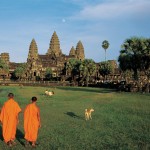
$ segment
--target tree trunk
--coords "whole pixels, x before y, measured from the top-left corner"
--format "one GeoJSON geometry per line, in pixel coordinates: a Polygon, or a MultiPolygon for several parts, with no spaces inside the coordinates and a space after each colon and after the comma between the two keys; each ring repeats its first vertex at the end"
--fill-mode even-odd
{"type": "Polygon", "coordinates": [[[138,71],[136,70],[134,70],[134,78],[137,82],[138,80],[138,71]]]}
{"type": "Polygon", "coordinates": [[[87,76],[86,79],[86,87],[88,87],[89,80],[89,76],[87,76]]]}

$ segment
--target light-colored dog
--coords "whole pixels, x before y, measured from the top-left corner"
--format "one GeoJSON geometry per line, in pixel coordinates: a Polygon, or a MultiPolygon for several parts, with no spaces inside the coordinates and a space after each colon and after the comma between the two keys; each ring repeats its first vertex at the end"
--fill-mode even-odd
{"type": "Polygon", "coordinates": [[[50,91],[46,90],[45,93],[45,95],[50,96],[54,95],[54,91],[50,91]]]}
{"type": "Polygon", "coordinates": [[[85,109],[85,120],[87,120],[92,119],[91,114],[93,111],[94,113],[94,109],[92,108],[90,109],[85,109]]]}

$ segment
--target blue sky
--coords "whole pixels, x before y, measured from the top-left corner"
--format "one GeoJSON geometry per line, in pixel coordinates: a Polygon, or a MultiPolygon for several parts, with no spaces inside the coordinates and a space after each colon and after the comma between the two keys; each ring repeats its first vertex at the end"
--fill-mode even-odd
{"type": "Polygon", "coordinates": [[[85,52],[85,57],[92,59],[96,62],[104,61],[104,51],[101,45],[104,40],[109,40],[110,46],[107,51],[107,60],[117,59],[119,55],[120,47],[127,38],[134,36],[150,38],[150,0],[0,0],[0,53],[4,52],[8,52],[10,55],[10,62],[26,62],[31,41],[33,38],[36,40],[39,54],[45,54],[49,46],[50,40],[52,35],[55,30],[60,40],[60,46],[64,54],[68,55],[70,50],[72,46],[76,47],[77,42],[81,40],[83,44],[85,52]]]}

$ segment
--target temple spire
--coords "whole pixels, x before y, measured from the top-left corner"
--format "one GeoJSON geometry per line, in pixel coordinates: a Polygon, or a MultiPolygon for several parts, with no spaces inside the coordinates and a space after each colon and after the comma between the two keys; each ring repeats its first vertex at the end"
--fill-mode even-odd
{"type": "Polygon", "coordinates": [[[73,45],[72,47],[69,54],[71,56],[75,56],[75,49],[73,45]]]}
{"type": "Polygon", "coordinates": [[[29,48],[28,59],[30,59],[34,58],[35,60],[38,59],[38,49],[35,39],[33,38],[30,44],[29,48]]]}
{"type": "Polygon", "coordinates": [[[60,56],[62,53],[60,48],[60,44],[59,39],[56,33],[56,32],[55,30],[50,41],[49,50],[48,48],[47,54],[52,54],[52,51],[56,56],[56,57],[60,56]]]}
{"type": "Polygon", "coordinates": [[[81,41],[80,40],[77,44],[76,49],[76,55],[78,59],[83,60],[85,59],[84,50],[84,49],[83,45],[81,41]]]}

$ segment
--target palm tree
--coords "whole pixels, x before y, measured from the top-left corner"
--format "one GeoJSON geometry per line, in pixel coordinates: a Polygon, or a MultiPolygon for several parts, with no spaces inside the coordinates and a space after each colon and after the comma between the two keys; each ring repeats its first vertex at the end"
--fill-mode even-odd
{"type": "Polygon", "coordinates": [[[71,79],[74,83],[75,81],[75,76],[78,75],[79,75],[79,68],[81,61],[76,59],[70,59],[66,64],[65,68],[67,72],[67,75],[71,75],[71,79]]]}
{"type": "Polygon", "coordinates": [[[102,47],[104,48],[105,52],[105,63],[106,61],[106,50],[107,50],[109,46],[109,42],[106,40],[105,39],[102,43],[102,47]]]}
{"type": "Polygon", "coordinates": [[[141,61],[143,60],[142,57],[146,55],[142,53],[145,52],[144,47],[145,47],[144,43],[143,43],[145,39],[136,37],[133,37],[129,39],[126,39],[124,43],[122,44],[120,54],[118,59],[120,67],[123,71],[129,70],[133,70],[134,74],[134,79],[137,80],[138,80],[138,72],[142,69],[140,68],[144,68],[143,64],[144,65],[145,65],[145,61],[141,61]]]}
{"type": "Polygon", "coordinates": [[[121,48],[120,55],[118,59],[120,68],[124,71],[129,70],[134,72],[134,79],[138,81],[139,81],[139,72],[144,72],[147,77],[147,90],[149,93],[149,87],[150,69],[150,39],[135,37],[131,37],[133,38],[126,39],[121,48]]]}
{"type": "Polygon", "coordinates": [[[83,61],[79,68],[81,76],[82,76],[81,82],[83,83],[84,79],[86,81],[86,85],[87,87],[92,75],[95,75],[96,71],[96,66],[95,62],[91,59],[87,59],[83,60],[83,61]]]}

